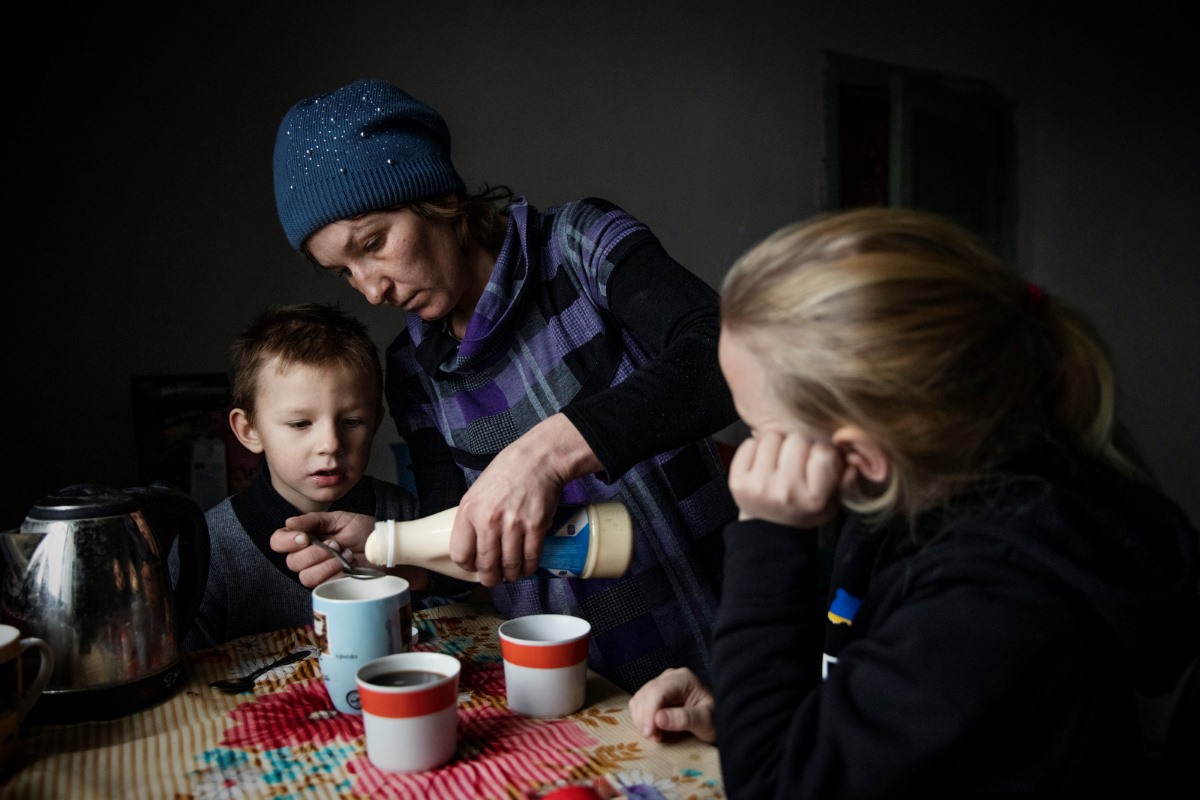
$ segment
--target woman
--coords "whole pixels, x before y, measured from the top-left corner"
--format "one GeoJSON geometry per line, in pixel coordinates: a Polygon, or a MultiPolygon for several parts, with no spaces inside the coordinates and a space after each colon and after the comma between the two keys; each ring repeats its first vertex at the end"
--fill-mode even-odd
{"type": "MultiPolygon", "coordinates": [[[[736,514],[710,434],[737,419],[716,361],[717,294],[673,260],[646,226],[610,202],[590,197],[541,212],[503,188],[468,194],[450,159],[450,134],[439,113],[386,81],[362,80],[293,105],[280,125],[275,152],[275,188],[279,216],[290,243],[323,270],[341,275],[371,302],[403,309],[406,326],[387,350],[386,397],[400,435],[408,442],[422,516],[458,504],[450,554],[461,567],[478,572],[498,609],[510,617],[548,611],[581,615],[593,623],[591,666],[631,692],[667,667],[686,666],[706,675],[722,558],[719,529],[736,514]],[[636,531],[630,574],[618,580],[549,579],[534,575],[545,534],[557,505],[619,498],[629,507],[636,531]]],[[[309,586],[335,575],[336,568],[303,535],[335,532],[338,541],[360,553],[370,526],[365,518],[311,516],[290,522],[271,542],[309,586]]],[[[454,591],[434,575],[431,591],[454,591]]]]}

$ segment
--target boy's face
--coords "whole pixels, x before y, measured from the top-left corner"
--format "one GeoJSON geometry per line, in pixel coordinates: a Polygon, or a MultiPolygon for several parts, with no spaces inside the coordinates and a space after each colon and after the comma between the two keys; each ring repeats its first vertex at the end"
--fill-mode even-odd
{"type": "Polygon", "coordinates": [[[251,451],[265,454],[275,490],[302,513],[324,510],[354,487],[365,475],[370,456],[372,440],[381,422],[381,414],[371,382],[343,365],[320,367],[294,365],[281,372],[274,358],[261,368],[255,415],[252,421],[241,408],[232,410],[229,421],[240,441],[251,451]]]}

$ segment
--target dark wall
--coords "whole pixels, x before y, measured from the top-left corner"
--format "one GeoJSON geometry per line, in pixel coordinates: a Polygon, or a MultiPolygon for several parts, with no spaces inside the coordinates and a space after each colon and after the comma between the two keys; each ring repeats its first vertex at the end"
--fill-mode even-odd
{"type": "MultiPolygon", "coordinates": [[[[542,207],[593,193],[621,204],[650,224],[673,254],[715,286],[735,256],[777,226],[824,210],[824,51],[984,79],[1015,102],[1018,133],[1018,268],[1094,317],[1114,348],[1128,419],[1172,495],[1200,520],[1194,457],[1200,390],[1200,269],[1200,164],[1193,47],[1178,20],[1141,18],[1107,26],[1035,14],[1033,3],[869,2],[566,2],[409,4],[376,2],[189,4],[135,16],[98,10],[34,9],[26,48],[35,55],[9,79],[10,251],[6,282],[8,458],[4,459],[0,527],[16,527],[30,505],[46,493],[81,480],[131,486],[137,479],[129,383],[133,375],[223,371],[229,340],[263,305],[337,299],[367,321],[382,348],[401,324],[396,311],[372,308],[335,279],[318,277],[288,248],[274,215],[270,160],[276,125],[291,102],[365,75],[391,79],[441,110],[453,131],[455,161],[470,186],[504,182],[542,207]]],[[[380,434],[374,470],[390,478],[386,444],[396,438],[389,421],[380,434]]]]}

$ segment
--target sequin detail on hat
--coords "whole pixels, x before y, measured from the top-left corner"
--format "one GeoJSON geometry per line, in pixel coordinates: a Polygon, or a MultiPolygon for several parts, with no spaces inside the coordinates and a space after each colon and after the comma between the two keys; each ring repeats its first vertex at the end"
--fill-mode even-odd
{"type": "Polygon", "coordinates": [[[296,103],[284,116],[277,135],[274,154],[274,176],[277,211],[289,243],[298,250],[312,233],[329,223],[379,209],[466,191],[450,159],[450,133],[439,112],[385,81],[364,78],[325,95],[314,96],[296,103]]]}

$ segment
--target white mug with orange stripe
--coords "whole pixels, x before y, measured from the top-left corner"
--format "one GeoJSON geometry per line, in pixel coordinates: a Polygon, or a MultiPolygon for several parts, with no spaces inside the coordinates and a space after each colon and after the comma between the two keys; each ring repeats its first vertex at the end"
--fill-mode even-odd
{"type": "Polygon", "coordinates": [[[391,772],[415,772],[431,770],[446,763],[456,751],[458,735],[458,688],[461,664],[454,656],[432,652],[417,651],[384,656],[371,661],[357,670],[356,677],[362,710],[368,759],[379,769],[391,772]]]}
{"type": "Polygon", "coordinates": [[[560,717],[569,715],[583,706],[586,692],[588,649],[591,627],[588,621],[578,617],[560,614],[536,614],[508,620],[498,627],[504,666],[507,701],[510,710],[530,717],[560,717]]]}

